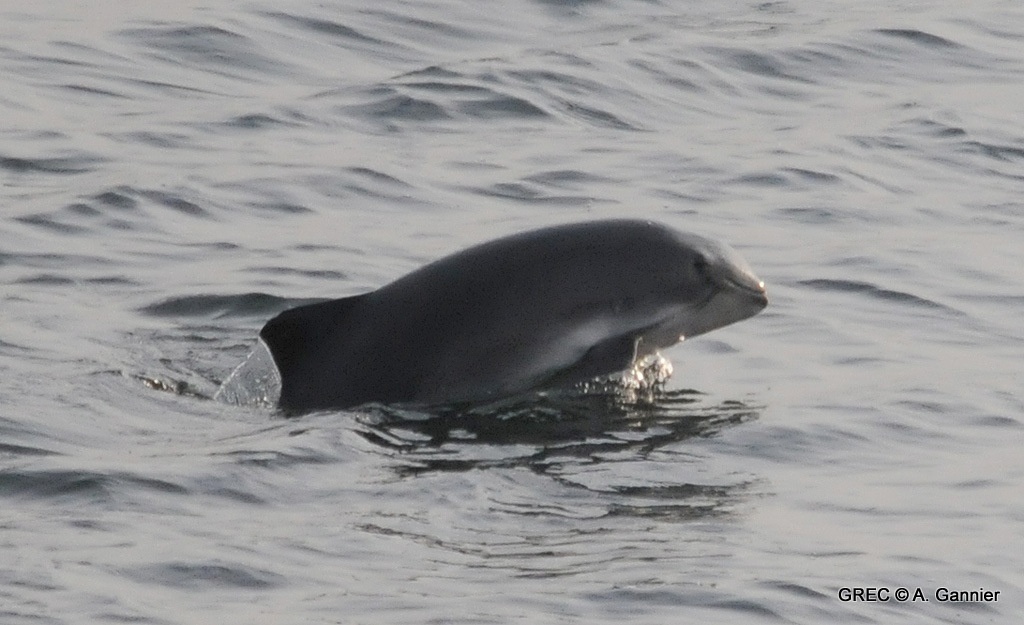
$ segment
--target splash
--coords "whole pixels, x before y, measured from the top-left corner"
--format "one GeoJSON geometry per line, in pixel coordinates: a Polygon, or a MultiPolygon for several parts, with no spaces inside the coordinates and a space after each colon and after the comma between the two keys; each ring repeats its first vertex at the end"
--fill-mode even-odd
{"type": "Polygon", "coordinates": [[[624,371],[599,377],[577,385],[577,389],[585,393],[614,394],[627,401],[653,400],[654,396],[661,390],[673,373],[673,364],[658,351],[635,362],[631,368],[624,371]]]}
{"type": "Polygon", "coordinates": [[[231,374],[224,382],[214,396],[215,400],[231,404],[250,406],[276,406],[281,392],[281,378],[269,349],[261,338],[249,355],[231,374]]]}
{"type": "Polygon", "coordinates": [[[659,353],[655,353],[645,357],[636,362],[631,369],[619,374],[620,382],[625,388],[642,392],[649,392],[661,387],[668,381],[674,370],[671,362],[659,353]]]}

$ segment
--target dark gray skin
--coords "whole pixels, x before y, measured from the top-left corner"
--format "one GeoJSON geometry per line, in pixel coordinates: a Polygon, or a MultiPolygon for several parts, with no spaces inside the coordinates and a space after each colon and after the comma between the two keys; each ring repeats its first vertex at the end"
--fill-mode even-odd
{"type": "Polygon", "coordinates": [[[649,221],[609,220],[558,226],[514,235],[472,247],[429,264],[371,293],[289,309],[268,322],[260,332],[274,359],[281,378],[280,409],[293,413],[371,403],[433,405],[466,401],[485,401],[539,388],[566,386],[629,369],[637,360],[689,337],[750,317],[768,305],[764,286],[731,247],[649,221]]]}

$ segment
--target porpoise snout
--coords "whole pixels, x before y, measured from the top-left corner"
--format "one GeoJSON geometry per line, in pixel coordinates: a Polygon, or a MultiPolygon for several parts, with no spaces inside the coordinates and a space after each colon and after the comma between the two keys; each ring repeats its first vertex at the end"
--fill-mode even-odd
{"type": "Polygon", "coordinates": [[[767,307],[768,301],[765,282],[749,271],[743,271],[727,276],[725,282],[733,288],[749,296],[752,302],[759,304],[761,308],[767,307]]]}

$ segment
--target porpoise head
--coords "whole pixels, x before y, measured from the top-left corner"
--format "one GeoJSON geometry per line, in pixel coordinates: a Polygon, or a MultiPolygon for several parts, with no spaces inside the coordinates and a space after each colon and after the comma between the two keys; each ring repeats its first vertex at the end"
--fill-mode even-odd
{"type": "Polygon", "coordinates": [[[629,237],[634,246],[629,254],[617,254],[617,265],[602,272],[600,283],[591,286],[602,305],[590,307],[590,317],[580,323],[574,334],[576,345],[597,344],[608,337],[630,336],[636,339],[636,357],[642,357],[681,341],[751,317],[765,308],[768,302],[764,282],[757,277],[744,259],[727,244],[694,234],[681,232],[658,223],[626,221],[613,234],[629,237]]]}
{"type": "Polygon", "coordinates": [[[662,303],[663,315],[660,322],[642,338],[661,347],[743,320],[760,312],[768,303],[764,282],[757,277],[744,259],[727,244],[689,233],[672,232],[678,244],[675,262],[661,269],[668,275],[664,278],[677,286],[662,303]]]}

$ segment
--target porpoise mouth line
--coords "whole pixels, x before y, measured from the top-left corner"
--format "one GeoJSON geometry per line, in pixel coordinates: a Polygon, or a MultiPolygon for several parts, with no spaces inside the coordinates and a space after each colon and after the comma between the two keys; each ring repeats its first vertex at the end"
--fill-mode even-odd
{"type": "Polygon", "coordinates": [[[741,291],[756,295],[767,299],[767,295],[764,281],[758,280],[756,283],[744,282],[730,278],[726,278],[725,282],[741,291]]]}

